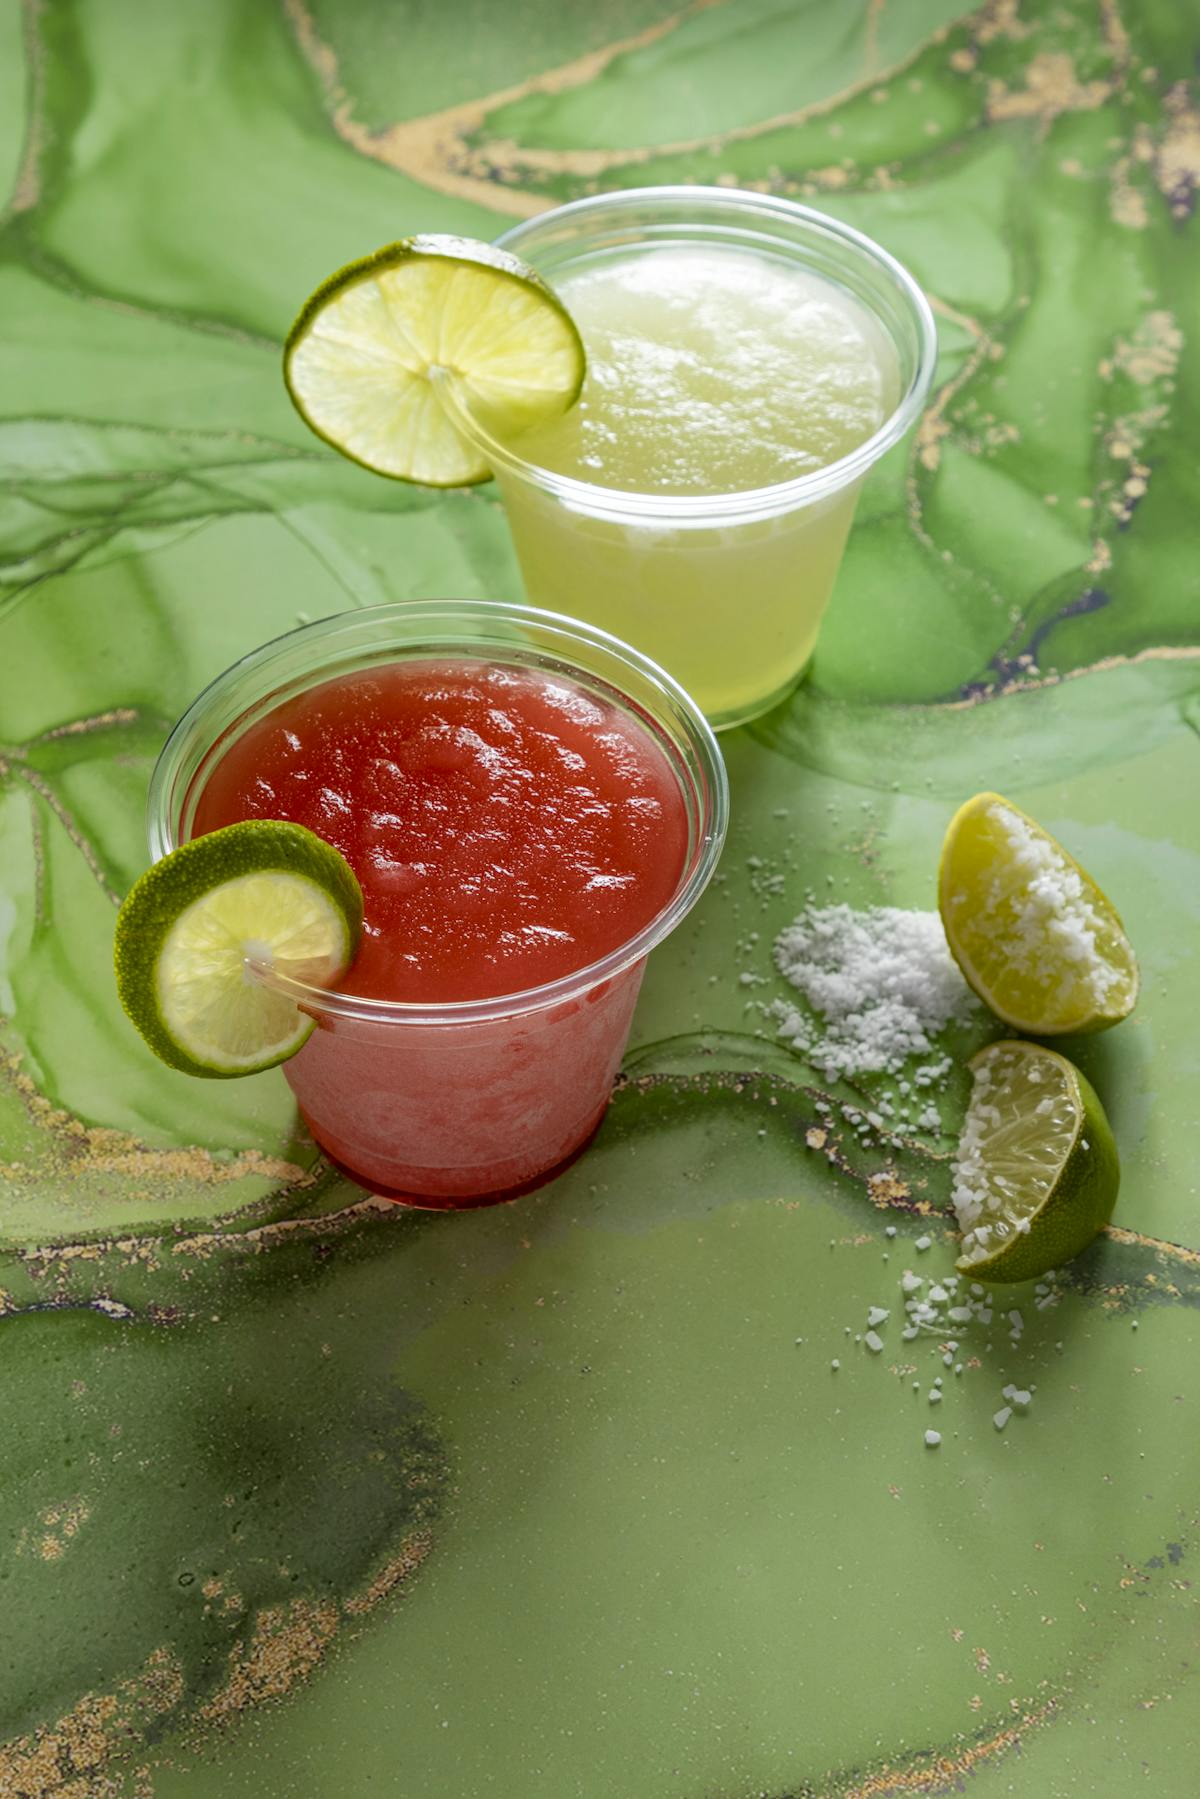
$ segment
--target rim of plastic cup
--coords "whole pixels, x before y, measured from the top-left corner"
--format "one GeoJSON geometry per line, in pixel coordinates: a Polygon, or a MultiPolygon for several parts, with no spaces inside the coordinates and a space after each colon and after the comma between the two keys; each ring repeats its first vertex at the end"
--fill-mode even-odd
{"type": "Polygon", "coordinates": [[[606,631],[568,616],[518,603],[481,600],[416,600],[391,602],[331,615],[270,639],[226,668],[196,696],[171,730],[153,769],[147,800],[147,827],[151,857],[155,862],[177,846],[182,818],[208,753],[248,713],[260,718],[277,702],[348,670],[425,654],[507,659],[535,668],[549,668],[610,695],[662,749],[672,727],[613,680],[571,659],[570,642],[587,644],[638,673],[675,729],[668,762],[685,795],[690,786],[696,834],[674,895],[634,935],[608,953],[551,982],[478,1000],[420,1002],[385,999],[314,985],[269,970],[258,976],[317,1017],[385,1023],[456,1024],[478,1023],[540,1010],[566,1001],[619,974],[645,956],[681,922],[709,883],[721,852],[729,820],[729,780],[713,729],[690,695],[657,663],[606,631]],[[230,692],[296,647],[359,632],[363,639],[363,658],[313,663],[305,676],[278,688],[263,685],[214,732],[204,726],[230,692]],[[381,635],[369,644],[370,626],[428,621],[430,632],[390,643],[381,635]],[[525,624],[563,639],[561,651],[501,634],[504,627],[525,624]],[[461,631],[434,632],[437,619],[461,631]]]}
{"type": "MultiPolygon", "coordinates": [[[[488,457],[493,469],[522,478],[577,509],[598,516],[614,515],[625,519],[726,522],[735,517],[771,515],[827,496],[860,477],[908,431],[921,409],[932,378],[937,352],[936,329],[930,305],[916,280],[900,262],[868,235],[820,210],[780,197],[734,188],[708,186],[667,185],[617,190],[573,201],[525,219],[495,240],[498,247],[523,255],[526,242],[549,224],[583,214],[600,218],[635,203],[664,203],[666,210],[713,202],[751,214],[764,226],[774,221],[802,222],[855,251],[887,274],[912,313],[918,347],[914,369],[906,390],[882,425],[854,451],[822,468],[777,484],[710,495],[646,494],[598,485],[557,473],[521,457],[445,396],[461,423],[488,457]]],[[[855,295],[891,338],[890,330],[867,300],[855,295]]]]}

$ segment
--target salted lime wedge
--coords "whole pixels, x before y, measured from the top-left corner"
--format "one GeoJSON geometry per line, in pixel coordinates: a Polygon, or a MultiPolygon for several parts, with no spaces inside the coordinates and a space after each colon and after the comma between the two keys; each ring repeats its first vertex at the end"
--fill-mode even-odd
{"type": "Polygon", "coordinates": [[[1011,1028],[1038,1036],[1098,1031],[1127,1017],[1137,1000],[1139,981],[1136,957],[1117,913],[1093,879],[1048,832],[1002,796],[985,791],[966,802],[950,822],[942,849],[938,885],[939,907],[949,946],[967,981],[982,1000],[1011,1028]]]}
{"type": "Polygon", "coordinates": [[[1031,1043],[1007,1040],[991,1044],[972,1058],[973,1087],[953,1169],[952,1198],[964,1239],[958,1271],[980,1281],[1017,1281],[1039,1277],[1082,1251],[1111,1217],[1119,1185],[1119,1156],[1100,1100],[1079,1070],[1059,1053],[1031,1043]]]}
{"type": "Polygon", "coordinates": [[[492,436],[508,437],[565,412],[579,396],[586,368],[583,344],[574,322],[550,287],[523,261],[488,244],[454,236],[424,235],[395,242],[333,274],[306,302],[287,337],[283,372],[290,396],[304,419],[319,436],[353,460],[380,474],[433,486],[459,486],[486,480],[492,474],[482,450],[460,430],[446,404],[481,421],[492,436]]]}
{"type": "Polygon", "coordinates": [[[315,1023],[288,994],[269,985],[271,971],[311,985],[328,986],[348,967],[359,941],[363,898],[353,871],[336,850],[301,825],[258,819],[236,823],[185,843],[150,868],[131,889],[118,914],[113,954],[118,990],[124,1008],[155,1054],[175,1068],[199,1076],[232,1077],[261,1071],[291,1056],[303,1045],[315,1023]]]}

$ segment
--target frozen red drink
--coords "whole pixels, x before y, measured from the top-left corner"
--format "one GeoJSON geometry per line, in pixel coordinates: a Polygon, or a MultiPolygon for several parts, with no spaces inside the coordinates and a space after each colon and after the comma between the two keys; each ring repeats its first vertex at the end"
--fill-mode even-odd
{"type": "Polygon", "coordinates": [[[661,671],[603,634],[526,608],[417,602],[325,621],[267,647],[224,676],[177,726],[152,798],[152,847],[160,853],[174,842],[247,817],[285,818],[307,826],[342,851],[364,888],[362,948],[336,993],[302,993],[320,1027],[284,1069],[312,1132],[329,1154],[369,1187],[426,1205],[478,1204],[534,1185],[578,1152],[601,1120],[624,1046],[648,948],[693,904],[714,865],[726,814],[723,772],[710,733],[689,701],[661,671]],[[226,683],[250,701],[209,743],[195,714],[226,683]],[[290,678],[300,650],[307,678],[290,678]],[[190,738],[191,754],[180,761],[180,734],[190,738]]]}

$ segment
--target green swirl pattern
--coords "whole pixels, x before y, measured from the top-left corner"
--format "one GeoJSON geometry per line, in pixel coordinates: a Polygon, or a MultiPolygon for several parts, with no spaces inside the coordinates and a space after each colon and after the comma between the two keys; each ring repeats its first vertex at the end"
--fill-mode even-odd
{"type": "MultiPolygon", "coordinates": [[[[608,0],[594,7],[291,0],[154,7],[111,0],[1,0],[0,15],[0,1113],[0,1393],[6,1478],[0,1484],[0,1792],[16,1799],[335,1799],[372,1793],[447,1799],[872,1799],[955,1790],[1038,1799],[1142,1790],[1187,1799],[1196,1792],[1200,1289],[1196,1008],[1200,899],[1200,565],[1194,552],[1200,369],[1194,204],[1200,173],[1196,7],[1165,0],[991,0],[969,15],[947,0],[608,0]],[[309,616],[413,595],[520,596],[519,579],[496,495],[407,490],[345,465],[306,434],[283,395],[278,349],[297,302],[334,266],[412,230],[494,236],[515,218],[596,189],[665,181],[726,183],[807,198],[886,242],[931,293],[942,345],[934,397],[914,439],[871,478],[811,679],[785,708],[727,741],[736,817],[719,884],[651,964],[622,1086],[596,1145],[558,1184],[512,1207],[450,1219],[391,1213],[320,1164],[277,1072],[215,1090],[152,1063],[118,1010],[109,966],[114,906],[144,864],[143,793],[166,728],[200,686],[247,648],[309,616]],[[941,1126],[891,1150],[858,1144],[821,1079],[771,1035],[760,1006],[781,993],[769,946],[812,891],[859,905],[931,906],[937,847],[953,806],[982,786],[1004,790],[1066,840],[1119,904],[1144,964],[1140,1012],[1078,1057],[1107,1104],[1126,1167],[1116,1224],[1038,1309],[1022,1291],[1025,1331],[967,1334],[935,1420],[895,1342],[878,1358],[853,1341],[929,1234],[928,1267],[950,1267],[946,1164],[965,1097],[960,1073],[941,1102],[941,1126]],[[1037,1389],[1028,1415],[993,1428],[1002,1383],[1037,1389]]],[[[953,1038],[960,1061],[989,1034],[981,1021],[953,1038]]]]}

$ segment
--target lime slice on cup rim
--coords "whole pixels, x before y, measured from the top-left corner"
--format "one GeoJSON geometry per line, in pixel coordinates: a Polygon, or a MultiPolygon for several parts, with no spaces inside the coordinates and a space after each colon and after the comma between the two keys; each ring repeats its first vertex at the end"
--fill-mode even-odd
{"type": "Polygon", "coordinates": [[[290,331],[284,349],[284,377],[292,402],[315,433],[346,456],[379,474],[432,486],[461,486],[487,480],[492,473],[479,446],[462,433],[441,400],[440,381],[449,383],[460,412],[479,417],[490,433],[507,438],[566,411],[580,395],[587,363],[578,328],[554,292],[532,268],[508,252],[468,238],[428,234],[390,244],[332,274],[305,303],[290,331]]]}
{"type": "Polygon", "coordinates": [[[301,1049],[315,1025],[289,994],[269,986],[270,970],[312,985],[329,986],[351,964],[361,933],[363,902],[357,879],[339,852],[300,824],[256,819],[236,823],[182,844],[139,878],[120,908],[115,932],[114,963],[119,996],[127,1013],[155,1054],[174,1068],[200,1077],[231,1078],[270,1068],[301,1049]]]}
{"type": "Polygon", "coordinates": [[[1007,1282],[1038,1278],[1078,1254],[1107,1224],[1116,1201],[1120,1176],[1118,1153],[1101,1102],[1083,1075],[1066,1058],[1044,1046],[1004,1039],[981,1050],[968,1064],[975,1079],[954,1164],[952,1195],[964,1241],[958,1271],[976,1281],[1007,1282]]]}
{"type": "Polygon", "coordinates": [[[951,952],[972,989],[1012,1030],[1036,1036],[1088,1033],[1109,1028],[1130,1014],[1138,998],[1139,978],[1136,958],[1119,916],[1097,884],[1052,835],[1001,795],[984,791],[966,802],[953,817],[944,839],[938,877],[939,909],[951,952]]]}

